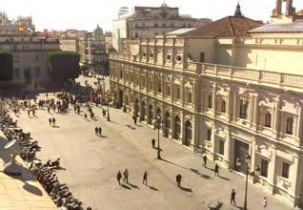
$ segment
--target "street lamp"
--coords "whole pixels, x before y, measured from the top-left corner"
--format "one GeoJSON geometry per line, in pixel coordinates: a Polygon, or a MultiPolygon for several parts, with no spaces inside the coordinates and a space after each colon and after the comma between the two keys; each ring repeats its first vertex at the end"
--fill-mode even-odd
{"type": "Polygon", "coordinates": [[[246,175],[245,190],[244,206],[244,210],[247,210],[247,196],[248,186],[248,182],[249,166],[250,160],[251,158],[249,154],[247,154],[245,159],[246,175]]]}
{"type": "Polygon", "coordinates": [[[157,119],[158,133],[158,142],[157,155],[157,159],[162,159],[160,153],[161,152],[160,145],[160,126],[162,126],[161,120],[161,116],[159,114],[156,119],[157,119]]]}

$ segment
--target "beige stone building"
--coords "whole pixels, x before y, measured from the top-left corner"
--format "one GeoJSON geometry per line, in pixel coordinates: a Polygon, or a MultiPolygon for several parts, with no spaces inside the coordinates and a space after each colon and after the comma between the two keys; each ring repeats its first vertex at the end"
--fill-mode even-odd
{"type": "Polygon", "coordinates": [[[157,115],[161,117],[163,135],[198,152],[206,153],[209,158],[216,161],[223,167],[229,168],[243,175],[246,171],[245,159],[250,156],[249,163],[250,181],[275,195],[291,205],[303,207],[303,184],[302,151],[303,75],[302,71],[303,31],[300,12],[295,14],[291,0],[286,1],[286,13],[281,13],[282,0],[278,0],[273,15],[272,23],[264,25],[257,21],[252,20],[243,16],[238,5],[235,15],[224,18],[192,31],[155,38],[141,38],[138,46],[129,46],[127,53],[111,54],[110,59],[110,80],[112,97],[118,104],[127,106],[129,112],[147,124],[152,125],[157,115]]]}
{"type": "Polygon", "coordinates": [[[193,18],[187,15],[180,15],[178,7],[168,7],[167,4],[162,4],[162,7],[140,7],[138,6],[134,8],[134,12],[130,14],[124,14],[119,16],[118,19],[113,21],[113,46],[117,51],[121,50],[121,43],[126,39],[134,39],[146,37],[154,37],[158,35],[163,35],[168,32],[181,28],[192,28],[204,25],[212,20],[204,18],[200,19],[193,18]]]}
{"type": "Polygon", "coordinates": [[[49,82],[50,80],[48,73],[47,53],[50,51],[59,51],[60,47],[59,40],[37,36],[34,30],[36,28],[32,23],[31,17],[18,17],[17,21],[9,20],[7,16],[3,13],[0,13],[0,50],[11,52],[13,56],[13,81],[0,81],[0,88],[17,87],[34,88],[49,82]]]}

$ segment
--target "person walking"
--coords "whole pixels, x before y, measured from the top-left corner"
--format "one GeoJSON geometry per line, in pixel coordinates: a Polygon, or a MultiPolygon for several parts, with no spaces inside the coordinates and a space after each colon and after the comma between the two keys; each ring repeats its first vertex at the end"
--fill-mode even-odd
{"type": "Polygon", "coordinates": [[[129,175],[128,169],[125,169],[123,173],[124,176],[123,181],[124,182],[128,183],[128,179],[129,175]]]}
{"type": "Polygon", "coordinates": [[[95,127],[95,134],[98,135],[98,127],[95,127]]]}
{"type": "Polygon", "coordinates": [[[132,117],[135,125],[136,125],[137,121],[137,120],[136,116],[134,116],[132,117]]]}
{"type": "Polygon", "coordinates": [[[151,141],[152,145],[153,150],[155,147],[155,140],[154,137],[151,141]]]}
{"type": "Polygon", "coordinates": [[[181,187],[181,182],[182,178],[181,174],[178,174],[176,177],[177,186],[180,187],[181,187]]]}
{"type": "Polygon", "coordinates": [[[50,112],[50,107],[48,105],[47,110],[49,114],[50,112]]]}
{"type": "Polygon", "coordinates": [[[145,171],[143,177],[143,182],[142,183],[146,185],[147,185],[147,171],[145,171]]]}
{"type": "Polygon", "coordinates": [[[268,198],[264,197],[262,205],[263,205],[263,210],[266,210],[267,208],[267,199],[268,198]]]}
{"type": "Polygon", "coordinates": [[[217,176],[219,176],[219,168],[218,164],[215,164],[215,169],[214,169],[216,177],[217,176]]]}
{"type": "Polygon", "coordinates": [[[98,129],[99,135],[100,137],[102,133],[102,128],[101,125],[98,129]]]}
{"type": "Polygon", "coordinates": [[[120,184],[121,186],[120,181],[122,177],[122,173],[121,175],[120,169],[117,174],[117,180],[119,184],[119,186],[120,184]]]}
{"type": "Polygon", "coordinates": [[[50,127],[52,123],[52,119],[50,118],[49,118],[49,123],[50,127]]]}
{"type": "Polygon", "coordinates": [[[54,117],[52,119],[53,126],[57,125],[56,124],[56,121],[54,117]]]}
{"type": "Polygon", "coordinates": [[[206,169],[207,167],[207,156],[208,155],[204,154],[203,159],[203,165],[206,169]]]}
{"type": "Polygon", "coordinates": [[[86,121],[87,119],[87,114],[85,112],[84,117],[86,121]]]}
{"type": "Polygon", "coordinates": [[[230,200],[230,204],[233,205],[237,206],[236,205],[236,200],[235,202],[236,193],[234,189],[232,189],[230,200]]]}

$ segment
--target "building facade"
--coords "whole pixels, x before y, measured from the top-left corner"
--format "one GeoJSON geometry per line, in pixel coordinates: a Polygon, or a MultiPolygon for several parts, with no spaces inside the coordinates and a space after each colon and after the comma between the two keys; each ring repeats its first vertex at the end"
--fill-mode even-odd
{"type": "MultiPolygon", "coordinates": [[[[303,94],[303,73],[298,71],[302,61],[298,59],[292,64],[288,60],[294,61],[303,51],[302,43],[303,39],[303,33],[299,31],[293,32],[273,31],[268,29],[286,26],[277,24],[289,24],[281,22],[277,23],[275,18],[289,20],[290,16],[294,16],[290,24],[299,25],[300,14],[286,13],[277,13],[272,24],[264,24],[244,17],[238,7],[234,16],[230,16],[179,36],[150,38],[141,38],[140,43],[127,53],[111,54],[110,59],[110,79],[112,98],[121,106],[126,106],[129,112],[143,122],[151,126],[158,115],[161,119],[162,134],[196,151],[204,153],[223,167],[245,174],[247,167],[245,163],[248,156],[249,172],[250,181],[275,195],[293,206],[303,207],[303,197],[302,156],[303,136],[302,132],[303,94]],[[267,65],[260,68],[260,56],[268,61],[267,65]],[[277,66],[276,62],[287,68],[275,70],[277,66]]],[[[276,8],[279,11],[281,1],[278,0],[276,8]]],[[[292,8],[291,0],[286,8],[292,8]]]]}
{"type": "Polygon", "coordinates": [[[206,18],[202,19],[191,18],[190,16],[180,15],[179,13],[179,9],[177,8],[168,7],[165,3],[160,7],[134,7],[134,14],[128,14],[122,13],[122,15],[119,15],[118,19],[113,21],[113,46],[118,52],[121,48],[121,44],[124,39],[134,39],[146,37],[154,37],[158,35],[162,35],[168,32],[181,28],[192,28],[204,25],[207,23],[211,22],[211,20],[206,18]]]}
{"type": "Polygon", "coordinates": [[[0,50],[3,51],[11,52],[13,57],[13,81],[0,81],[0,88],[15,87],[23,87],[31,89],[36,88],[49,82],[50,82],[48,71],[48,62],[47,53],[50,51],[60,51],[60,45],[58,39],[47,38],[36,35],[35,27],[32,23],[31,17],[18,17],[16,21],[9,20],[5,13],[0,13],[0,50]]]}

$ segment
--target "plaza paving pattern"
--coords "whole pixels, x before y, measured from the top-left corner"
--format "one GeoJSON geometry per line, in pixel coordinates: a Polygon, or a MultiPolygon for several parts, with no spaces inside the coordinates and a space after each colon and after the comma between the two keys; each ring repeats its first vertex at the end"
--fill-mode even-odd
{"type": "MultiPolygon", "coordinates": [[[[93,108],[98,120],[85,120],[83,111],[80,116],[75,114],[71,106],[68,114],[60,114],[54,113],[48,114],[46,110],[37,111],[37,117],[28,117],[26,112],[22,112],[19,117],[12,116],[18,120],[20,126],[26,131],[32,133],[33,138],[38,140],[42,150],[37,156],[43,160],[61,158],[61,165],[67,170],[58,172],[58,176],[61,181],[67,183],[75,197],[83,201],[86,206],[90,206],[94,209],[119,209],[132,210],[136,209],[169,210],[187,209],[191,210],[206,209],[209,203],[215,203],[219,200],[224,202],[223,209],[242,209],[244,198],[244,178],[232,172],[221,170],[220,177],[216,177],[211,169],[215,164],[209,161],[209,168],[202,168],[202,157],[170,139],[161,137],[162,160],[156,160],[156,150],[151,148],[151,139],[157,137],[157,131],[141,123],[133,124],[130,113],[124,113],[119,109],[110,108],[111,121],[107,122],[106,118],[102,117],[101,108],[93,108]],[[126,167],[129,171],[129,184],[118,185],[116,178],[118,170],[122,172],[126,167]],[[230,191],[236,189],[236,199],[238,207],[229,205],[230,191]],[[175,176],[180,173],[183,177],[182,182],[183,189],[176,187],[175,176]],[[94,126],[102,126],[103,130],[102,137],[95,136],[94,126]],[[145,170],[148,170],[148,186],[142,185],[142,177],[145,170]],[[49,125],[48,117],[55,117],[58,127],[54,128],[49,125]]],[[[261,210],[264,195],[268,200],[268,209],[277,210],[293,209],[256,186],[249,184],[248,199],[248,209],[261,210]]],[[[40,97],[45,98],[45,94],[40,97]]]]}

